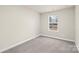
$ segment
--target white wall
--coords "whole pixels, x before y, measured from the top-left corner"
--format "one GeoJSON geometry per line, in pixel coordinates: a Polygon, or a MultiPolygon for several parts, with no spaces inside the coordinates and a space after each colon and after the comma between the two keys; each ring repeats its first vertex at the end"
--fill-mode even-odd
{"type": "Polygon", "coordinates": [[[74,16],[74,7],[70,7],[72,8],[69,8],[57,11],[46,13],[41,14],[41,34],[44,35],[49,36],[54,38],[58,38],[66,40],[73,41],[75,40],[75,29],[74,16]],[[53,16],[54,15],[58,16],[59,20],[58,18],[59,21],[58,30],[58,32],[50,31],[48,31],[48,16],[53,16]]]}
{"type": "Polygon", "coordinates": [[[40,25],[40,16],[37,12],[33,11],[32,10],[27,8],[28,7],[22,6],[0,6],[0,50],[4,49],[12,45],[17,43],[18,42],[25,40],[27,40],[29,38],[39,34],[40,30],[39,31],[40,25]]]}
{"type": "Polygon", "coordinates": [[[75,30],[76,34],[76,39],[75,37],[76,41],[76,44],[79,51],[79,6],[76,6],[75,13],[75,18],[76,22],[75,20],[76,28],[76,32],[75,30]]]}

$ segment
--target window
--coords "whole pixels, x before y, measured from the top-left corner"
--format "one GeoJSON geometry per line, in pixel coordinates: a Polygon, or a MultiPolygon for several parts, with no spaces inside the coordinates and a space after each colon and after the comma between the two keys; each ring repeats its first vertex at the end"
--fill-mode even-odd
{"type": "Polygon", "coordinates": [[[58,17],[56,16],[49,16],[48,19],[48,29],[52,31],[52,30],[57,31],[58,29],[58,17]]]}

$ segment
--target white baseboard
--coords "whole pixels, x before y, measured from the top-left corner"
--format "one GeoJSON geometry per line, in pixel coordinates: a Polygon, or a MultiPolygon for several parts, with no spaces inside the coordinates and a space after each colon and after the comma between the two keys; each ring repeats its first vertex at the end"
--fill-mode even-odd
{"type": "Polygon", "coordinates": [[[44,36],[45,36],[58,39],[67,41],[76,42],[73,40],[67,39],[58,37],[54,37],[50,35],[42,34],[39,35],[44,36]]]}
{"type": "Polygon", "coordinates": [[[36,35],[24,40],[24,41],[19,42],[8,47],[1,50],[0,49],[0,53],[12,48],[24,43],[33,39],[41,35],[39,34],[37,35],[36,35]]]}
{"type": "MultiPolygon", "coordinates": [[[[0,53],[12,48],[24,43],[33,39],[39,36],[45,36],[53,38],[55,38],[68,41],[75,42],[72,40],[67,39],[56,37],[55,37],[43,34],[39,34],[37,35],[36,35],[24,40],[24,41],[19,42],[8,47],[1,50],[0,49],[0,53]]],[[[78,47],[77,46],[77,48],[78,48],[78,47]]]]}

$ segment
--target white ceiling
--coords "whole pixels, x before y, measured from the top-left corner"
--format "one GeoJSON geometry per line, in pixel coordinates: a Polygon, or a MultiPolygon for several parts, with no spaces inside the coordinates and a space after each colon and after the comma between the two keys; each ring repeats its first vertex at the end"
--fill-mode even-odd
{"type": "Polygon", "coordinates": [[[32,9],[40,13],[42,13],[54,11],[60,10],[66,8],[72,7],[72,5],[28,5],[27,7],[32,9]]]}

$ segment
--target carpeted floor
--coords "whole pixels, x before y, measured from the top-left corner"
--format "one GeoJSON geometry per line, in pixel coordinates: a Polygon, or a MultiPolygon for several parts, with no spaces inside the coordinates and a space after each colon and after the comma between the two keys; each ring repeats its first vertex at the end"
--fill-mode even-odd
{"type": "Polygon", "coordinates": [[[75,43],[61,40],[57,39],[53,39],[48,37],[47,37],[42,36],[38,37],[34,39],[20,45],[8,50],[2,53],[78,53],[77,48],[76,49],[75,43]]]}

